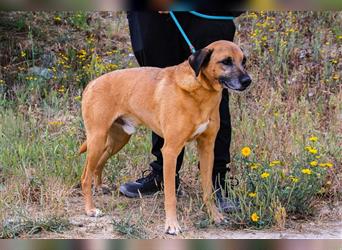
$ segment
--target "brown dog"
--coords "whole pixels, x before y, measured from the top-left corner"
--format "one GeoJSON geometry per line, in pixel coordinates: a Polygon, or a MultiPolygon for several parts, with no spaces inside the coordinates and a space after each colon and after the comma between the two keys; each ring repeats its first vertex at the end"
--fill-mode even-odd
{"type": "Polygon", "coordinates": [[[181,230],[177,221],[175,188],[176,158],[187,142],[196,138],[200,161],[200,172],[202,180],[203,198],[209,213],[215,221],[219,222],[224,218],[217,209],[211,196],[212,192],[212,172],[214,156],[214,143],[219,126],[219,106],[223,88],[243,91],[252,81],[243,68],[245,58],[238,46],[231,42],[225,41],[217,41],[191,55],[188,60],[176,66],[164,68],[145,67],[119,70],[105,74],[89,83],[83,94],[82,105],[82,111],[86,132],[87,139],[80,148],[81,153],[88,151],[84,170],[82,176],[82,187],[85,199],[85,211],[88,216],[98,216],[102,213],[95,207],[92,199],[91,186],[93,177],[95,177],[95,187],[99,188],[102,184],[101,179],[102,170],[108,158],[119,151],[129,140],[137,125],[144,124],[166,140],[162,149],[166,217],[165,228],[166,233],[177,234],[181,230]]]}

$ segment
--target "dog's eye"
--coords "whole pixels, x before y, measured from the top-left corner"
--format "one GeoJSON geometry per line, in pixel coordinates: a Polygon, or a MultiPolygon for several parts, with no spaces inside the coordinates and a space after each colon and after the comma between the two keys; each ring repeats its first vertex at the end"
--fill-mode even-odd
{"type": "Polygon", "coordinates": [[[233,65],[233,61],[231,57],[229,57],[227,58],[222,61],[220,62],[225,65],[232,66],[233,65]]]}
{"type": "Polygon", "coordinates": [[[247,61],[246,57],[243,57],[242,64],[242,66],[245,66],[246,64],[246,59],[247,61]]]}

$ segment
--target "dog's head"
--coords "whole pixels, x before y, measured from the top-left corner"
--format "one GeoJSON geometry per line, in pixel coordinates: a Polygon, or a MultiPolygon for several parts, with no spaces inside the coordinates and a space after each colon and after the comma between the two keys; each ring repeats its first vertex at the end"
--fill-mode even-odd
{"type": "Polygon", "coordinates": [[[214,89],[219,90],[226,88],[239,91],[245,90],[251,83],[251,79],[244,68],[246,62],[246,58],[240,48],[235,44],[231,42],[222,40],[213,43],[207,46],[206,48],[199,50],[190,56],[188,60],[190,65],[195,72],[196,78],[200,75],[206,79],[214,89]]]}

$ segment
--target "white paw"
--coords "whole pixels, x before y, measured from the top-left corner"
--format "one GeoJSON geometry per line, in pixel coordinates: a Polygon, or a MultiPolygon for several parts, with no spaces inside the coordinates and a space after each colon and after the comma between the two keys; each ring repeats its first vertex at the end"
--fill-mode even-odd
{"type": "Polygon", "coordinates": [[[87,215],[91,217],[102,217],[104,215],[102,211],[99,209],[95,209],[97,208],[93,209],[92,209],[87,212],[87,215]]]}
{"type": "Polygon", "coordinates": [[[167,220],[165,224],[165,233],[168,234],[172,235],[176,235],[182,232],[181,228],[178,223],[177,220],[167,220]]]}

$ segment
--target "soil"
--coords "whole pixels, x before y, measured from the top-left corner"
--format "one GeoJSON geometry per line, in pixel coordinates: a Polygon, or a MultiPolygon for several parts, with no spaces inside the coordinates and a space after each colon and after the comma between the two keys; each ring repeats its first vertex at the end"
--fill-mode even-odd
{"type": "MultiPolygon", "coordinates": [[[[283,230],[273,229],[259,230],[241,229],[237,230],[222,228],[212,225],[206,228],[199,229],[191,225],[191,221],[179,221],[183,227],[184,232],[177,236],[173,236],[165,235],[163,231],[163,216],[162,211],[155,211],[156,215],[155,220],[144,229],[147,233],[142,237],[153,239],[243,239],[342,239],[342,221],[335,218],[341,218],[342,212],[342,208],[339,204],[332,209],[327,206],[323,206],[319,211],[320,215],[314,220],[308,221],[289,220],[287,228],[283,230]]],[[[87,217],[83,211],[83,196],[78,196],[69,198],[66,206],[67,214],[72,225],[70,230],[62,233],[55,233],[45,232],[34,237],[50,239],[52,238],[81,239],[115,239],[119,238],[124,239],[129,237],[113,230],[113,219],[120,219],[120,215],[115,212],[105,213],[104,217],[95,218],[87,217]]],[[[151,205],[155,200],[155,196],[151,197],[145,197],[142,199],[129,199],[124,197],[118,198],[128,203],[133,212],[140,210],[135,205],[139,207],[139,203],[148,203],[151,205]],[[132,202],[134,208],[132,210],[132,202]]],[[[95,199],[97,203],[105,206],[110,204],[111,196],[105,195],[95,199]]],[[[162,204],[162,195],[157,197],[159,203],[162,204]]],[[[162,205],[157,208],[162,210],[162,205]]]]}

